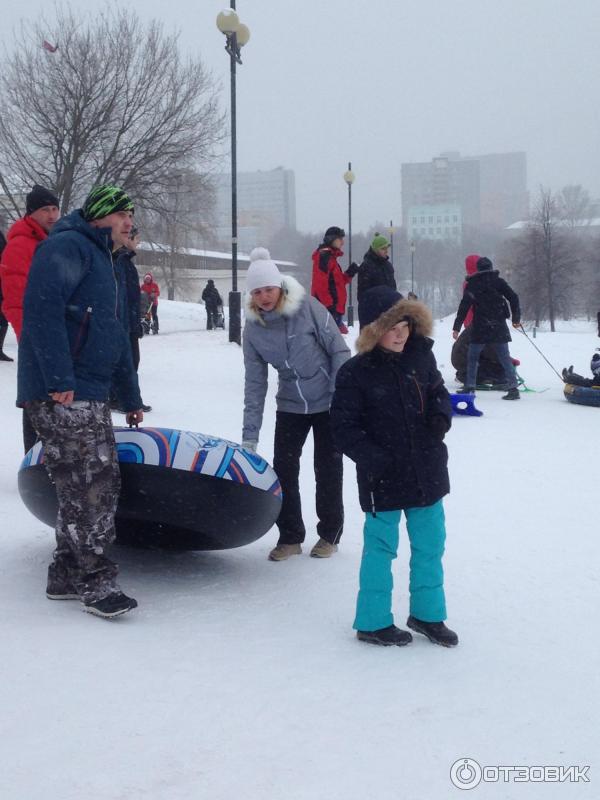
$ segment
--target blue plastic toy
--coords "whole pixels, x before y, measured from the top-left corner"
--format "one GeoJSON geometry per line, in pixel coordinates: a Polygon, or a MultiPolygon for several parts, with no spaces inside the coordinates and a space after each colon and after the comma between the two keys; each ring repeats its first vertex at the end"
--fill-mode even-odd
{"type": "Polygon", "coordinates": [[[483,415],[483,411],[477,410],[474,403],[475,399],[475,395],[470,393],[450,393],[453,415],[464,416],[473,416],[478,417],[483,415]]]}

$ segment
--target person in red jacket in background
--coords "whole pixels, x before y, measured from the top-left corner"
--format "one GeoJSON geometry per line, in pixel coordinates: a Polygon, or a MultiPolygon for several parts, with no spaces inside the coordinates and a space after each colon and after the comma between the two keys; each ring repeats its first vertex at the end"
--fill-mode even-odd
{"type": "Polygon", "coordinates": [[[143,282],[140,287],[141,291],[145,293],[147,297],[147,302],[150,307],[153,322],[152,325],[152,332],[158,335],[159,325],[157,310],[158,304],[158,298],[160,295],[160,290],[158,284],[155,282],[151,273],[146,273],[144,276],[143,282]]]}
{"type": "Polygon", "coordinates": [[[20,338],[23,318],[23,299],[32,258],[39,243],[46,238],[53,225],[59,218],[59,200],[51,191],[39,185],[34,185],[31,191],[26,197],[26,213],[24,217],[16,221],[9,229],[6,237],[7,243],[2,253],[0,270],[3,297],[2,312],[11,324],[18,339],[20,338]]]}
{"type": "Polygon", "coordinates": [[[348,333],[348,329],[344,323],[343,318],[346,308],[347,291],[346,287],[358,271],[358,264],[352,263],[344,273],[337,259],[343,255],[342,249],[345,235],[344,229],[334,226],[327,228],[322,242],[312,255],[313,264],[311,294],[329,310],[339,328],[340,332],[344,334],[348,333]]]}
{"type": "MultiPolygon", "coordinates": [[[[466,275],[469,276],[474,275],[477,271],[477,262],[481,256],[476,254],[470,254],[465,259],[465,265],[466,275]]],[[[464,321],[463,325],[465,329],[472,323],[473,317],[473,308],[470,308],[464,321]]],[[[463,294],[468,284],[464,279],[462,288],[463,294]]]]}
{"type": "MultiPolygon", "coordinates": [[[[58,198],[49,189],[36,184],[26,196],[26,214],[9,228],[6,237],[7,243],[1,254],[0,274],[2,299],[2,313],[12,326],[19,341],[23,323],[23,301],[31,263],[36,249],[40,242],[46,239],[52,227],[60,215],[58,198]]],[[[24,451],[28,452],[37,440],[37,435],[30,421],[26,408],[23,408],[22,424],[24,451]]]]}

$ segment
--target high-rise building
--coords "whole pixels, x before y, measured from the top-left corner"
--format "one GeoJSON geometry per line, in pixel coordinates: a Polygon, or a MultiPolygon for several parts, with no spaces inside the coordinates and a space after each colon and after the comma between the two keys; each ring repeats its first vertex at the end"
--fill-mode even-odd
{"type": "Polygon", "coordinates": [[[461,157],[459,152],[444,152],[430,162],[401,164],[403,224],[409,238],[448,238],[459,239],[464,227],[484,225],[502,228],[526,214],[528,205],[528,195],[526,185],[526,154],[521,152],[467,157],[461,157]],[[456,223],[455,216],[460,219],[460,230],[457,236],[454,229],[457,225],[450,225],[441,237],[437,231],[439,225],[421,225],[421,217],[438,219],[448,216],[456,223]]]}
{"type": "MultiPolygon", "coordinates": [[[[274,170],[250,172],[237,172],[238,244],[240,250],[248,252],[257,245],[266,245],[277,231],[284,227],[296,229],[295,177],[293,171],[279,167],[274,170]]],[[[224,243],[229,243],[231,236],[231,174],[219,174],[216,179],[216,208],[217,238],[224,243]]]]}

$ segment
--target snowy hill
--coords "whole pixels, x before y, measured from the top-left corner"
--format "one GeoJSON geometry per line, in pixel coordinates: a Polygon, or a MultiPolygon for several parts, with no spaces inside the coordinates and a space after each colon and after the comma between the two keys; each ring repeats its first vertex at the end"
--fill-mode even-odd
{"type": "MultiPolygon", "coordinates": [[[[452,493],[445,501],[448,531],[445,565],[449,624],[460,635],[461,645],[450,652],[416,636],[411,647],[381,649],[357,642],[351,630],[361,548],[362,521],[352,463],[345,462],[346,527],[338,555],[327,561],[307,557],[316,538],[311,447],[303,458],[304,515],[309,533],[304,554],[284,563],[269,563],[265,555],[276,540],[276,529],[254,544],[236,551],[180,554],[117,549],[122,587],[140,602],[137,611],[111,623],[82,613],[77,603],[47,601],[44,594],[46,569],[53,544],[53,532],[26,512],[15,487],[21,455],[20,411],[14,407],[16,364],[0,363],[0,419],[4,430],[0,455],[1,717],[0,797],[12,800],[445,800],[462,794],[450,781],[451,764],[468,756],[483,765],[590,765],[589,782],[565,785],[505,782],[482,784],[472,794],[487,798],[598,798],[597,732],[600,661],[597,641],[600,549],[598,533],[598,461],[600,409],[571,406],[563,398],[561,383],[521,333],[515,333],[512,350],[529,385],[549,391],[524,395],[518,403],[503,402],[497,392],[478,395],[483,418],[458,418],[448,436],[452,493]]],[[[240,440],[244,381],[241,349],[228,343],[226,331],[206,332],[203,306],[160,301],[161,335],[143,338],[140,378],[144,400],[154,406],[147,423],[200,431],[240,440]]],[[[535,341],[557,368],[570,364],[587,376],[592,352],[600,343],[590,322],[562,323],[558,334],[540,333],[535,341]]],[[[395,622],[403,627],[407,613],[407,537],[404,529],[395,574],[395,622]]],[[[451,319],[436,324],[436,356],[451,390],[455,385],[449,358],[451,319]]],[[[275,377],[273,373],[259,452],[272,459],[275,377]]],[[[16,346],[10,331],[5,350],[15,356],[16,346]]]]}

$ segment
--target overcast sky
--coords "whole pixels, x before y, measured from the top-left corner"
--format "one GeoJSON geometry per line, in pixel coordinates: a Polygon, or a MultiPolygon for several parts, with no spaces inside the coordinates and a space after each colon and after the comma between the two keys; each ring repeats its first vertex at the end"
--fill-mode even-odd
{"type": "MultiPolygon", "coordinates": [[[[400,164],[404,161],[427,161],[444,150],[458,150],[465,155],[522,150],[527,152],[529,189],[534,192],[540,183],[557,189],[568,183],[579,183],[600,198],[600,7],[597,0],[411,0],[237,0],[238,15],[251,28],[251,40],[243,52],[243,66],[238,69],[238,168],[243,171],[283,166],[296,171],[298,228],[317,232],[332,224],[347,225],[347,189],[342,177],[350,159],[357,177],[353,189],[353,226],[363,230],[376,221],[400,220],[400,164]]],[[[144,18],[162,18],[169,29],[180,28],[182,46],[199,54],[223,84],[223,107],[229,111],[229,61],[223,49],[224,40],[214,24],[217,12],[228,5],[217,0],[127,0],[127,4],[144,18]]],[[[3,2],[3,31],[6,38],[20,17],[37,15],[47,2],[7,0],[3,2]]],[[[101,9],[107,3],[87,0],[81,8],[101,9]]]]}

